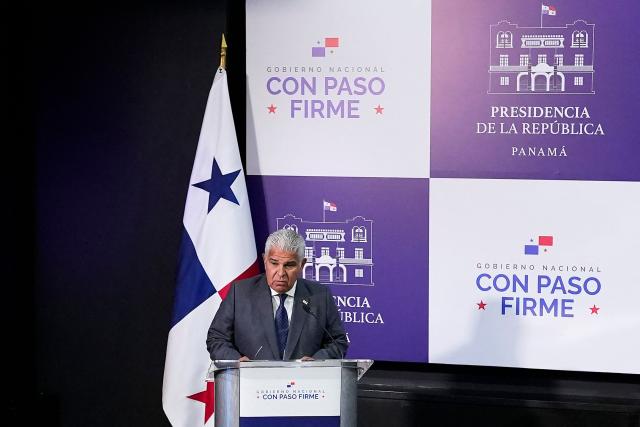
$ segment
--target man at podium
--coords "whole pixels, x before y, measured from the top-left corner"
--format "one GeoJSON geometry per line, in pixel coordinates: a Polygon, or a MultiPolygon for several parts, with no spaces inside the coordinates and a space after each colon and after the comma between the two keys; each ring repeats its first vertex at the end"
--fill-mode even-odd
{"type": "Polygon", "coordinates": [[[283,229],[274,232],[267,239],[263,256],[265,273],[251,278],[235,282],[215,315],[207,334],[207,348],[212,360],[306,360],[344,358],[349,344],[340,317],[329,288],[317,282],[299,278],[306,261],[304,257],[305,240],[293,230],[283,229]]]}

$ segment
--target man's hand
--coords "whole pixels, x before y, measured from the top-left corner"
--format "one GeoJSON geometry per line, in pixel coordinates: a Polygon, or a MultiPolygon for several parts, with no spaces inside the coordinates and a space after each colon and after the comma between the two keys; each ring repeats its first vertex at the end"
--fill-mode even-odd
{"type": "Polygon", "coordinates": [[[249,361],[252,359],[250,359],[246,356],[242,356],[242,357],[238,359],[238,361],[243,362],[249,361]]]}
{"type": "Polygon", "coordinates": [[[311,361],[316,360],[313,357],[309,356],[304,356],[299,360],[304,361],[311,361]]]}

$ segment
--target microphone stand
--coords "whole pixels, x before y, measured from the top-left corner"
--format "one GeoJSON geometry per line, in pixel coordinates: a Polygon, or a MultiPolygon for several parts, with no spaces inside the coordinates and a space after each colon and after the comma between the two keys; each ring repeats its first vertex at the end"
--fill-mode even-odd
{"type": "Polygon", "coordinates": [[[334,337],[332,335],[326,328],[322,323],[318,317],[311,311],[311,306],[310,301],[307,297],[301,300],[304,311],[313,316],[318,322],[325,332],[333,342],[340,354],[340,358],[344,360],[344,354],[341,349],[334,337]]]}

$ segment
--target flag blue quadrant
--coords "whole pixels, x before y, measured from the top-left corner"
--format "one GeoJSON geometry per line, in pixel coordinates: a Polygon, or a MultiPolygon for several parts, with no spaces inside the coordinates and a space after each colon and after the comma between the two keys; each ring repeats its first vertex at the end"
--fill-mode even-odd
{"type": "Polygon", "coordinates": [[[524,252],[527,255],[538,255],[539,251],[539,249],[538,245],[525,245],[524,252]]]}
{"type": "Polygon", "coordinates": [[[206,273],[199,259],[194,245],[188,233],[183,227],[179,256],[179,263],[173,313],[171,324],[171,328],[186,316],[186,315],[216,292],[215,288],[206,273]]]}

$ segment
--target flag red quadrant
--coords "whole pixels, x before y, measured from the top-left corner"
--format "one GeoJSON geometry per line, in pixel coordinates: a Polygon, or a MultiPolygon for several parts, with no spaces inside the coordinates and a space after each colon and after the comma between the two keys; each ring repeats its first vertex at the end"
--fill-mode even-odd
{"type": "Polygon", "coordinates": [[[538,244],[541,246],[553,246],[553,236],[539,236],[539,240],[538,244]]]}
{"type": "Polygon", "coordinates": [[[339,38],[337,37],[333,37],[335,38],[325,38],[325,47],[339,47],[339,38]]]}
{"type": "Polygon", "coordinates": [[[256,249],[245,181],[236,136],[229,97],[226,72],[221,68],[216,74],[208,97],[185,204],[173,316],[167,344],[162,395],[163,410],[173,427],[214,426],[214,384],[205,382],[210,360],[205,344],[208,328],[231,283],[238,278],[258,274],[256,249]]]}

